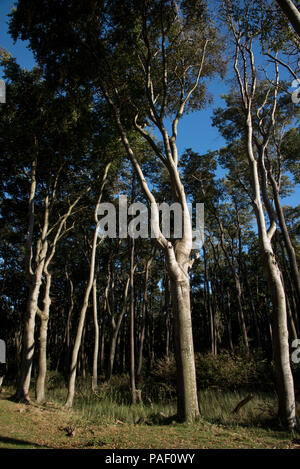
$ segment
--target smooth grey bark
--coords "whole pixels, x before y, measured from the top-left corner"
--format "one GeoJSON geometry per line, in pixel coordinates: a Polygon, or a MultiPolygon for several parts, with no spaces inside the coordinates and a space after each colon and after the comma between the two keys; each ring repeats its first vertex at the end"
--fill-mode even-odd
{"type": "Polygon", "coordinates": [[[247,153],[249,168],[251,176],[252,198],[252,203],[257,221],[259,240],[262,256],[262,261],[272,300],[272,332],[273,350],[277,384],[278,402],[278,415],[281,422],[286,428],[294,428],[296,424],[295,399],[294,386],[290,363],[286,303],[285,293],[280,270],[276,260],[272,245],[272,238],[276,230],[276,223],[273,217],[273,213],[267,190],[267,175],[264,163],[264,155],[269,142],[271,132],[274,127],[279,78],[278,71],[278,64],[276,64],[276,79],[273,104],[270,116],[271,123],[266,134],[262,122],[264,117],[261,113],[263,105],[257,112],[260,130],[263,136],[263,142],[256,158],[254,150],[254,141],[252,117],[252,106],[256,93],[256,83],[257,79],[252,43],[243,44],[241,34],[229,13],[229,23],[236,42],[236,50],[234,68],[236,74],[245,113],[245,122],[247,153]],[[267,230],[262,197],[270,220],[270,226],[267,230]],[[238,60],[241,54],[243,63],[242,75],[239,69],[238,60]],[[247,75],[247,62],[250,66],[250,84],[247,75]]]}
{"type": "Polygon", "coordinates": [[[139,122],[141,108],[134,107],[136,111],[133,120],[134,127],[151,147],[157,157],[167,170],[172,191],[174,201],[180,204],[182,210],[183,232],[182,237],[173,244],[165,238],[160,229],[159,208],[156,199],[147,182],[138,159],[130,143],[128,135],[123,125],[118,90],[115,84],[108,80],[102,79],[101,74],[98,81],[104,96],[111,109],[115,124],[127,154],[128,158],[132,165],[140,185],[151,209],[151,232],[159,247],[165,253],[168,272],[170,278],[174,313],[173,318],[176,338],[177,394],[178,419],[186,421],[195,420],[199,415],[193,341],[191,327],[190,287],[188,269],[192,266],[191,253],[193,238],[191,222],[185,193],[178,169],[178,151],[176,142],[179,122],[191,97],[198,87],[205,63],[209,40],[205,39],[195,67],[195,79],[186,87],[184,83],[192,65],[185,68],[180,79],[181,86],[180,95],[173,116],[170,135],[164,123],[167,114],[168,92],[168,61],[166,57],[166,32],[162,22],[162,47],[161,51],[162,65],[161,76],[157,78],[164,88],[162,102],[155,96],[153,79],[152,60],[153,51],[148,29],[146,16],[142,14],[144,44],[146,51],[142,54],[137,50],[139,62],[142,66],[145,82],[144,96],[146,101],[142,111],[143,116],[147,116],[160,132],[163,144],[163,150],[158,146],[153,138],[139,122]]]}
{"type": "Polygon", "coordinates": [[[20,400],[30,401],[29,392],[31,378],[32,366],[35,344],[35,339],[34,335],[35,329],[35,322],[38,305],[38,300],[46,255],[48,247],[47,235],[49,220],[49,196],[45,196],[44,220],[41,235],[36,244],[35,269],[33,267],[33,252],[32,248],[33,240],[34,216],[34,203],[36,187],[36,176],[37,158],[32,162],[31,175],[31,182],[29,198],[29,219],[27,235],[25,247],[25,270],[29,283],[29,293],[27,303],[24,327],[22,350],[22,363],[16,391],[14,398],[20,400]]]}
{"type": "Polygon", "coordinates": [[[134,285],[134,276],[135,250],[135,243],[134,238],[130,238],[130,332],[129,336],[130,348],[130,378],[131,398],[131,402],[134,406],[138,399],[138,395],[136,385],[135,357],[135,308],[134,285]]]}
{"type": "MultiPolygon", "coordinates": [[[[110,312],[112,325],[112,335],[111,339],[109,356],[108,367],[106,378],[106,382],[110,380],[113,372],[115,357],[117,341],[119,334],[120,329],[123,318],[126,312],[126,308],[130,278],[129,275],[125,285],[123,297],[123,305],[116,322],[112,312],[110,312]]],[[[106,292],[106,300],[108,303],[108,296],[106,292]]],[[[108,309],[109,311],[109,306],[108,309]]]]}
{"type": "Polygon", "coordinates": [[[284,14],[289,20],[298,36],[300,37],[300,12],[291,0],[276,0],[281,9],[284,14]]]}
{"type": "Polygon", "coordinates": [[[69,379],[67,401],[66,399],[65,407],[72,408],[75,392],[76,373],[77,371],[78,355],[81,343],[87,309],[91,290],[93,285],[94,277],[96,254],[98,235],[98,216],[97,214],[99,205],[100,205],[107,176],[111,163],[108,163],[105,168],[102,180],[102,183],[98,199],[96,205],[94,215],[96,226],[94,233],[91,252],[90,269],[88,283],[86,289],[82,306],[80,313],[76,336],[71,359],[70,374],[69,379]]]}
{"type": "Polygon", "coordinates": [[[289,260],[292,278],[296,294],[297,304],[299,310],[300,308],[300,276],[297,259],[294,247],[290,237],[286,223],[285,218],[284,212],[280,201],[279,192],[279,186],[271,172],[272,171],[268,171],[268,177],[272,188],[276,211],[280,228],[289,260]]]}
{"type": "MultiPolygon", "coordinates": [[[[148,297],[148,284],[150,269],[153,258],[155,254],[155,246],[152,250],[150,257],[146,262],[144,282],[144,287],[142,303],[142,317],[141,321],[142,321],[141,327],[140,340],[138,354],[138,361],[136,374],[137,382],[141,376],[143,361],[143,351],[145,335],[146,318],[146,314],[148,297]]],[[[168,327],[167,330],[168,333],[168,327]]],[[[168,344],[168,339],[167,342],[168,344]]]]}
{"type": "Polygon", "coordinates": [[[189,281],[185,278],[179,277],[171,277],[171,292],[173,305],[175,354],[177,374],[177,391],[178,395],[177,404],[177,416],[180,421],[194,421],[199,415],[198,397],[194,384],[196,381],[196,375],[192,331],[192,324],[190,312],[190,288],[189,281]]]}
{"type": "Polygon", "coordinates": [[[287,321],[286,298],[280,270],[273,251],[271,241],[276,229],[276,224],[272,223],[267,231],[264,210],[262,205],[261,196],[258,166],[253,151],[253,133],[251,113],[251,106],[249,106],[247,117],[247,148],[250,168],[252,176],[253,198],[253,202],[258,228],[259,238],[262,254],[262,259],[264,268],[270,291],[272,302],[272,337],[278,396],[278,411],[279,417],[283,425],[289,428],[294,428],[296,424],[295,400],[294,385],[290,363],[288,330],[287,321]]]}
{"type": "Polygon", "coordinates": [[[244,38],[239,29],[239,25],[235,23],[229,9],[226,9],[227,18],[235,40],[236,48],[234,66],[245,116],[245,139],[248,163],[251,179],[252,192],[251,197],[253,207],[257,222],[259,242],[261,250],[262,261],[272,300],[272,333],[273,351],[276,375],[278,402],[278,418],[286,428],[295,428],[297,424],[296,419],[295,398],[294,385],[290,362],[286,304],[286,298],[280,270],[272,246],[272,238],[277,228],[273,215],[266,185],[267,175],[264,164],[265,151],[269,143],[271,133],[274,127],[279,78],[278,71],[278,64],[276,64],[276,76],[273,105],[270,113],[271,123],[266,134],[262,121],[264,117],[261,113],[263,106],[256,113],[260,130],[263,136],[263,143],[256,156],[254,149],[253,116],[253,102],[256,96],[257,72],[255,66],[254,56],[251,38],[246,39],[247,43],[243,43],[244,38]],[[267,230],[264,208],[262,201],[262,196],[271,224],[267,230]],[[239,67],[239,57],[242,57],[242,73],[239,67]]]}
{"type": "Polygon", "coordinates": [[[95,276],[93,283],[93,318],[95,335],[94,340],[93,362],[92,385],[92,390],[96,392],[98,385],[98,365],[99,343],[99,326],[98,319],[97,296],[97,281],[95,276]]]}
{"type": "Polygon", "coordinates": [[[43,302],[43,307],[42,311],[37,304],[37,313],[40,318],[39,345],[38,374],[36,381],[36,400],[40,403],[45,400],[45,387],[47,368],[47,340],[49,316],[50,315],[51,299],[50,294],[52,279],[52,275],[48,270],[56,251],[58,241],[74,226],[67,228],[66,223],[74,208],[78,203],[81,197],[80,195],[69,207],[66,213],[57,219],[58,225],[51,246],[50,252],[48,254],[44,263],[43,271],[46,281],[43,302]]]}
{"type": "Polygon", "coordinates": [[[51,279],[51,275],[46,277],[46,290],[44,298],[44,307],[42,311],[38,309],[38,314],[40,318],[39,345],[39,353],[38,370],[38,374],[36,382],[36,399],[38,403],[45,402],[45,384],[47,369],[47,333],[49,317],[50,306],[51,302],[50,295],[51,279]]]}
{"type": "Polygon", "coordinates": [[[190,285],[188,269],[192,264],[190,257],[192,242],[192,227],[186,197],[177,167],[178,157],[176,143],[177,125],[186,102],[182,103],[180,112],[173,123],[173,136],[170,144],[166,129],[162,126],[162,131],[168,157],[166,165],[169,172],[173,191],[182,208],[183,235],[175,246],[164,237],[160,229],[158,204],[147,183],[138,160],[132,149],[120,118],[120,112],[108,93],[104,84],[102,90],[113,111],[117,128],[128,157],[132,164],[139,182],[151,208],[151,229],[159,247],[165,252],[171,285],[173,307],[175,311],[173,315],[175,334],[177,344],[176,348],[177,384],[177,402],[178,418],[183,421],[194,421],[199,415],[199,411],[194,356],[194,350],[191,327],[191,314],[189,292],[190,285]]]}

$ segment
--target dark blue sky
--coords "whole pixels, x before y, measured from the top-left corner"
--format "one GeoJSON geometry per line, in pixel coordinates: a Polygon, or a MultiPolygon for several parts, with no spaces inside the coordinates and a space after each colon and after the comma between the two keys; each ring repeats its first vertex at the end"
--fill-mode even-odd
{"type": "MultiPolygon", "coordinates": [[[[178,146],[180,154],[187,148],[191,148],[196,152],[203,154],[209,150],[215,150],[223,146],[225,142],[218,132],[216,128],[212,127],[211,123],[212,109],[215,107],[221,107],[223,103],[221,95],[226,93],[230,87],[225,81],[219,80],[212,80],[209,85],[209,91],[213,97],[213,104],[201,111],[192,113],[184,117],[179,125],[178,134],[178,146]]],[[[14,56],[19,64],[24,68],[31,69],[34,64],[34,60],[32,52],[26,47],[26,43],[20,40],[15,44],[9,35],[7,23],[8,19],[6,15],[10,13],[11,9],[15,2],[12,0],[0,0],[0,47],[4,48],[14,56]]],[[[289,205],[298,205],[300,202],[300,187],[298,186],[295,190],[294,194],[284,199],[283,203],[289,205]]],[[[225,173],[220,169],[217,176],[221,176],[225,173]]],[[[2,77],[1,68],[0,70],[0,77],[2,77]]]]}

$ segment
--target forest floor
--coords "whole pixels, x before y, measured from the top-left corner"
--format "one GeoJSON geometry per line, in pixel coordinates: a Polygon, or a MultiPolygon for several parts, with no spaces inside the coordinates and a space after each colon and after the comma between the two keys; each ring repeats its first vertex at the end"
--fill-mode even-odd
{"type": "Polygon", "coordinates": [[[0,395],[0,448],[15,449],[176,449],[243,449],[247,448],[290,449],[300,449],[300,440],[299,435],[281,431],[277,428],[256,427],[239,423],[233,420],[230,424],[216,424],[201,420],[194,424],[180,424],[173,422],[168,425],[151,425],[143,423],[139,424],[128,423],[117,420],[113,423],[104,423],[100,421],[90,420],[78,410],[67,410],[56,402],[48,402],[42,405],[37,405],[34,401],[29,405],[17,403],[9,400],[10,393],[4,391],[0,395]],[[73,436],[67,436],[66,427],[72,427],[75,431],[73,436]]]}

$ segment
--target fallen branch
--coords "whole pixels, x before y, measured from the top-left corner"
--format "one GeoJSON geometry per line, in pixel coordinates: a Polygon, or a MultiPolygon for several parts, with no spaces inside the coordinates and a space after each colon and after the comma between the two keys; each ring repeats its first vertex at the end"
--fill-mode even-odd
{"type": "Polygon", "coordinates": [[[238,414],[241,408],[245,405],[251,400],[252,400],[254,396],[253,394],[249,394],[246,398],[239,402],[233,411],[233,413],[238,414]]]}

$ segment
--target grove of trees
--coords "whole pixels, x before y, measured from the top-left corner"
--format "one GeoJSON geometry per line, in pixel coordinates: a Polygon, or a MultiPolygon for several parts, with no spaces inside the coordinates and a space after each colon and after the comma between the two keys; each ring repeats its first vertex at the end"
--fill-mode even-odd
{"type": "Polygon", "coordinates": [[[38,64],[30,71],[21,68],[8,52],[1,50],[1,63],[6,83],[7,103],[0,105],[1,214],[0,275],[1,280],[0,333],[8,348],[7,379],[14,383],[16,400],[30,401],[34,382],[36,399],[41,404],[47,397],[47,373],[57,371],[63,378],[67,389],[65,405],[71,408],[76,398],[76,377],[89,382],[93,392],[115,375],[127,373],[132,405],[148,397],[143,394],[143,381],[160,361],[171,363],[174,356],[176,371],[177,420],[191,422],[200,416],[195,356],[208,354],[215,360],[220,353],[241,354],[248,361],[259,355],[271,363],[278,402],[278,419],[285,428],[296,429],[297,371],[291,360],[292,342],[300,336],[299,206],[286,206],[284,200],[299,183],[299,108],[290,91],[292,80],[297,80],[299,51],[299,10],[297,2],[204,0],[76,0],[19,0],[9,19],[11,37],[28,41],[38,64]],[[199,154],[187,143],[182,155],[178,149],[178,137],[183,138],[181,123],[186,115],[212,105],[208,85],[217,78],[229,82],[223,107],[214,108],[211,123],[225,140],[223,148],[199,154]],[[101,202],[114,204],[118,220],[121,199],[137,209],[127,215],[132,223],[141,203],[148,205],[149,238],[123,236],[118,226],[115,237],[106,237],[98,231],[101,202]],[[182,231],[179,239],[163,234],[160,204],[178,204],[182,214],[182,231]],[[197,249],[193,248],[193,227],[188,204],[203,203],[205,212],[204,243],[197,249]]]}

